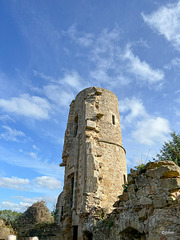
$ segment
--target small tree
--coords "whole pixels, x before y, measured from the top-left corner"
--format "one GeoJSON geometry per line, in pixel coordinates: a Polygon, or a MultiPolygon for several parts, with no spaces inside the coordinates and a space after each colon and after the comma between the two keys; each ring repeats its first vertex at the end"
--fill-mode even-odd
{"type": "Polygon", "coordinates": [[[11,223],[15,221],[18,217],[22,215],[22,213],[18,213],[20,212],[4,209],[6,210],[0,210],[0,218],[4,219],[6,222],[11,223]]]}
{"type": "Polygon", "coordinates": [[[164,160],[170,161],[174,161],[179,167],[180,165],[180,134],[177,134],[174,132],[171,133],[172,140],[168,142],[165,142],[159,154],[157,154],[155,159],[153,160],[160,161],[166,161],[164,160]]]}

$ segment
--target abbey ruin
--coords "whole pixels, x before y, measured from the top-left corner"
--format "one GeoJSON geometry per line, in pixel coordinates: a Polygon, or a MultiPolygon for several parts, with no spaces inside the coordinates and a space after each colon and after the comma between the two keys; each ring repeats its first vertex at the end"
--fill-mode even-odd
{"type": "Polygon", "coordinates": [[[64,186],[63,191],[59,196],[57,204],[57,211],[56,222],[59,227],[60,234],[58,239],[69,240],[134,240],[139,239],[143,240],[176,239],[180,239],[179,219],[180,187],[180,168],[172,162],[155,162],[149,163],[140,171],[131,170],[131,173],[127,175],[125,152],[122,143],[118,103],[118,99],[111,91],[96,87],[91,87],[80,92],[70,106],[67,128],[65,134],[64,147],[62,156],[63,161],[59,166],[65,166],[64,186]],[[124,185],[124,192],[122,185],[124,185]]]}
{"type": "MultiPolygon", "coordinates": [[[[51,222],[51,215],[46,208],[42,212],[43,206],[34,209],[34,204],[31,208],[38,211],[37,216],[39,220],[36,222],[29,213],[30,209],[25,212],[20,219],[20,226],[18,230],[18,240],[28,240],[33,236],[38,236],[39,240],[180,240],[180,168],[173,161],[149,162],[143,167],[136,170],[132,169],[128,175],[126,167],[125,150],[122,143],[118,102],[117,97],[110,91],[96,87],[91,87],[80,92],[70,105],[67,127],[65,134],[64,144],[61,167],[65,167],[64,183],[64,187],[58,198],[56,207],[55,222],[51,222]],[[22,220],[26,223],[22,226],[22,220]]],[[[0,239],[5,240],[7,227],[0,223],[0,239]]]]}

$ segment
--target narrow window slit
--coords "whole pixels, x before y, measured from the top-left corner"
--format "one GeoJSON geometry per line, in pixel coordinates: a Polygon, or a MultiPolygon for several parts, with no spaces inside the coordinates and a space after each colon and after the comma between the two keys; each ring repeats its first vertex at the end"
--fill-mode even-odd
{"type": "Polygon", "coordinates": [[[115,125],[115,115],[112,115],[112,124],[115,125]]]}
{"type": "Polygon", "coordinates": [[[125,174],[123,175],[124,179],[124,184],[126,184],[126,175],[125,174]]]}
{"type": "Polygon", "coordinates": [[[78,240],[78,226],[73,226],[73,240],[78,240]]]}
{"type": "Polygon", "coordinates": [[[74,120],[74,137],[76,137],[78,130],[78,116],[76,116],[74,120]]]}
{"type": "Polygon", "coordinates": [[[71,179],[71,185],[70,198],[70,209],[72,209],[73,205],[73,199],[74,185],[74,175],[71,179]]]}

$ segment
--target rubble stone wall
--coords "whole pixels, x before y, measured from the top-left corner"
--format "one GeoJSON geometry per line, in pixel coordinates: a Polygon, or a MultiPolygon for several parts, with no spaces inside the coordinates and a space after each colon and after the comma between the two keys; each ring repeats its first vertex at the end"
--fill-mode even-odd
{"type": "Polygon", "coordinates": [[[150,162],[144,167],[136,171],[132,169],[130,174],[128,174],[128,180],[127,187],[121,196],[119,196],[119,200],[114,203],[115,210],[111,213],[106,218],[96,221],[92,224],[88,224],[84,225],[84,231],[92,232],[93,236],[93,240],[109,240],[107,239],[116,240],[137,240],[135,239],[148,240],[180,240],[180,168],[173,161],[163,161],[161,162],[150,162]]]}

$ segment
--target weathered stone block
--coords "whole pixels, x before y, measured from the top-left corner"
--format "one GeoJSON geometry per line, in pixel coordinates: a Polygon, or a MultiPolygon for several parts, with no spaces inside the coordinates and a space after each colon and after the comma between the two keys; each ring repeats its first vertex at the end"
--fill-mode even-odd
{"type": "Polygon", "coordinates": [[[166,206],[167,204],[166,199],[164,197],[160,196],[155,196],[153,200],[153,204],[155,208],[161,208],[166,206]]]}
{"type": "Polygon", "coordinates": [[[2,227],[1,229],[0,227],[0,239],[6,239],[8,236],[9,235],[11,234],[10,229],[6,227],[2,227]]]}
{"type": "Polygon", "coordinates": [[[171,166],[177,165],[172,161],[161,161],[157,162],[150,162],[146,164],[146,169],[148,170],[149,169],[153,169],[163,165],[171,165],[169,166],[173,165],[171,166]]]}
{"type": "Polygon", "coordinates": [[[147,210],[148,209],[145,208],[141,209],[138,213],[139,220],[140,219],[145,219],[147,216],[147,210]]]}
{"type": "Polygon", "coordinates": [[[86,121],[86,128],[92,130],[96,128],[96,122],[95,121],[87,120],[86,121]]]}
{"type": "Polygon", "coordinates": [[[162,177],[172,178],[175,177],[179,177],[180,175],[180,166],[179,168],[176,164],[175,166],[167,166],[163,168],[169,170],[165,172],[162,177]]]}
{"type": "Polygon", "coordinates": [[[142,197],[140,200],[140,204],[145,205],[151,205],[152,203],[152,199],[151,199],[147,197],[142,197]]]}
{"type": "Polygon", "coordinates": [[[144,188],[142,188],[140,189],[136,192],[137,199],[138,197],[139,199],[143,197],[147,196],[147,195],[144,188]]]}
{"type": "Polygon", "coordinates": [[[171,178],[175,177],[180,176],[180,169],[177,165],[171,166],[173,165],[168,165],[164,166],[161,166],[155,169],[150,169],[146,171],[145,175],[146,175],[153,178],[159,178],[157,179],[164,177],[171,178]]]}
{"type": "Polygon", "coordinates": [[[135,181],[131,174],[128,174],[127,177],[127,182],[130,184],[135,182],[135,181]]]}
{"type": "Polygon", "coordinates": [[[157,193],[158,192],[157,183],[156,183],[152,181],[147,185],[145,187],[145,194],[148,195],[153,195],[157,193]]]}
{"type": "Polygon", "coordinates": [[[160,188],[164,188],[168,190],[171,190],[180,188],[180,178],[168,178],[164,179],[160,179],[159,182],[159,186],[160,188]]]}
{"type": "Polygon", "coordinates": [[[122,195],[118,196],[119,200],[122,201],[126,201],[130,198],[129,197],[127,192],[124,192],[122,195]]]}
{"type": "Polygon", "coordinates": [[[148,185],[148,181],[147,177],[142,174],[138,176],[137,176],[135,180],[135,185],[136,183],[137,188],[140,188],[146,185],[147,183],[148,185]]]}

